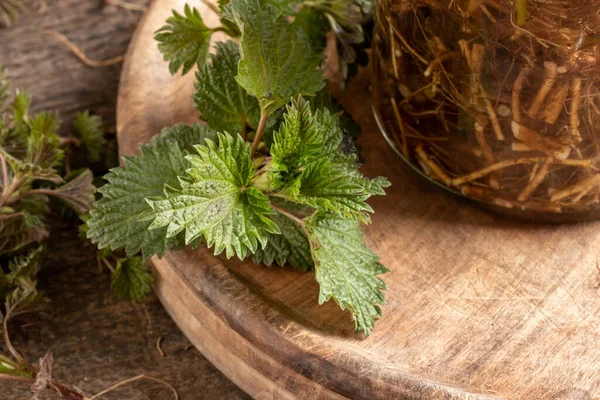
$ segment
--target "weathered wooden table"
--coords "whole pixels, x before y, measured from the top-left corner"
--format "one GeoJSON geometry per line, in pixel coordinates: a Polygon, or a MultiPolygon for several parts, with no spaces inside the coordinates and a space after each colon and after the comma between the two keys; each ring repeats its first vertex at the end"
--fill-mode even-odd
{"type": "MultiPolygon", "coordinates": [[[[313,274],[299,274],[286,268],[267,268],[214,255],[204,247],[168,253],[162,260],[152,258],[157,274],[157,292],[166,309],[195,345],[232,380],[257,398],[292,399],[524,399],[597,399],[600,392],[600,303],[597,262],[600,258],[599,222],[557,225],[518,222],[483,210],[428,184],[397,159],[377,129],[370,107],[370,71],[363,69],[339,99],[362,128],[360,142],[366,162],[362,170],[369,176],[386,175],[392,183],[385,196],[372,199],[373,223],[364,228],[366,242],[391,271],[383,277],[389,288],[382,316],[369,338],[353,333],[350,317],[332,302],[317,307],[318,288],[313,274]]],[[[118,109],[118,138],[122,154],[136,154],[139,145],[166,126],[199,118],[190,99],[193,76],[171,76],[153,41],[153,34],[174,9],[182,11],[186,0],[154,0],[135,36],[123,70],[118,109]]],[[[196,3],[208,26],[217,26],[217,18],[206,5],[196,3]]]]}
{"type": "MultiPolygon", "coordinates": [[[[213,399],[240,399],[248,397],[228,380],[194,349],[168,316],[159,302],[152,296],[145,306],[134,306],[118,300],[110,293],[108,273],[98,271],[93,252],[81,246],[75,224],[55,218],[48,256],[40,277],[41,287],[53,301],[52,316],[41,323],[13,332],[15,344],[29,360],[34,361],[51,348],[55,358],[54,376],[74,384],[91,395],[119,381],[142,373],[163,379],[176,387],[182,400],[213,399]],[[159,337],[165,356],[161,357],[155,345],[159,337]]],[[[86,67],[55,39],[38,33],[42,29],[56,29],[73,40],[90,58],[100,60],[123,54],[141,14],[113,6],[104,6],[100,0],[38,0],[26,2],[29,14],[8,30],[0,30],[0,61],[7,66],[13,86],[25,89],[32,95],[34,110],[50,109],[59,111],[63,122],[62,133],[69,134],[72,129],[72,118],[77,111],[87,109],[102,116],[110,128],[115,124],[115,104],[121,64],[100,68],[86,67]]],[[[104,397],[105,399],[158,400],[170,399],[169,392],[157,384],[141,382],[104,397]]],[[[30,397],[27,387],[0,381],[0,400],[26,399],[30,397]]],[[[49,393],[42,395],[41,399],[57,399],[49,393]]]]}

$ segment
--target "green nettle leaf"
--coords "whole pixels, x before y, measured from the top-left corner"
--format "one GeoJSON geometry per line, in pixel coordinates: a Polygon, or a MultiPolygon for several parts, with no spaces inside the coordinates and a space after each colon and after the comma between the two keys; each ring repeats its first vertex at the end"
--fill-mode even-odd
{"type": "Polygon", "coordinates": [[[34,117],[29,124],[30,130],[27,146],[27,153],[25,158],[25,162],[35,165],[41,168],[51,168],[59,164],[63,156],[63,152],[60,148],[60,138],[57,133],[60,124],[56,113],[46,112],[41,112],[34,117]]]}
{"type": "Polygon", "coordinates": [[[95,162],[100,160],[106,142],[104,135],[103,123],[100,116],[92,115],[87,110],[77,114],[75,120],[75,127],[88,154],[89,160],[91,162],[95,162]]]}
{"type": "Polygon", "coordinates": [[[295,100],[287,109],[287,113],[284,116],[284,122],[273,136],[273,144],[271,148],[271,154],[275,163],[286,167],[287,171],[296,168],[301,164],[305,165],[312,161],[325,158],[335,160],[354,161],[342,153],[343,133],[339,125],[339,118],[337,114],[332,114],[326,109],[318,110],[313,114],[309,103],[303,99],[295,100]]]}
{"type": "Polygon", "coordinates": [[[39,246],[39,247],[28,252],[14,257],[9,261],[8,265],[9,273],[5,275],[5,279],[9,285],[18,285],[24,287],[35,287],[34,279],[39,271],[39,265],[44,248],[44,246],[39,246]]]}
{"type": "Polygon", "coordinates": [[[273,214],[268,197],[254,187],[248,187],[255,170],[250,158],[250,148],[240,137],[236,138],[225,134],[218,134],[219,144],[208,139],[205,146],[196,146],[198,154],[186,157],[193,166],[187,172],[188,176],[180,179],[181,190],[166,186],[164,198],[148,198],[148,202],[154,211],[147,215],[154,220],[149,229],[167,227],[167,237],[172,237],[184,231],[186,244],[203,236],[208,246],[215,246],[215,254],[220,254],[224,249],[228,258],[235,254],[241,259],[245,258],[248,252],[255,252],[259,243],[265,247],[268,233],[279,233],[278,227],[268,217],[273,214]]]}
{"type": "Polygon", "coordinates": [[[20,210],[27,212],[25,213],[41,215],[47,214],[50,210],[48,205],[49,201],[48,196],[41,194],[30,194],[20,199],[18,206],[20,210]]]}
{"type": "Polygon", "coordinates": [[[47,298],[45,298],[43,294],[36,291],[35,282],[33,282],[33,287],[24,287],[18,286],[9,294],[5,297],[5,308],[12,318],[21,315],[39,312],[46,308],[49,302],[47,298]]]}
{"type": "Polygon", "coordinates": [[[301,159],[306,153],[304,149],[305,137],[308,136],[307,131],[310,127],[310,121],[312,114],[309,103],[303,101],[286,107],[287,111],[283,117],[283,122],[280,126],[279,130],[273,134],[273,141],[270,152],[274,162],[284,167],[288,166],[295,167],[300,163],[301,159]]]}
{"type": "Polygon", "coordinates": [[[6,318],[13,318],[20,315],[38,312],[45,308],[48,304],[48,300],[42,294],[37,291],[37,287],[36,276],[39,271],[41,257],[44,250],[44,246],[41,246],[28,252],[14,257],[8,262],[8,273],[5,275],[0,269],[0,293],[4,302],[5,312],[4,314],[6,318]]]}
{"type": "MultiPolygon", "coordinates": [[[[22,133],[26,133],[28,132],[22,129],[18,130],[11,127],[10,128],[0,129],[0,149],[5,157],[13,158],[18,161],[24,158],[27,151],[26,137],[22,137],[22,133]]],[[[0,121],[6,121],[7,118],[0,117],[0,121]]],[[[13,166],[17,164],[13,162],[13,166]]]]}
{"type": "Polygon", "coordinates": [[[151,292],[153,279],[149,267],[143,261],[141,257],[130,257],[130,258],[118,261],[115,271],[112,276],[111,287],[116,294],[120,297],[131,301],[135,303],[139,302],[145,298],[147,294],[151,292]]]}
{"type": "Polygon", "coordinates": [[[16,125],[21,124],[27,122],[28,118],[29,107],[31,103],[31,99],[27,93],[17,90],[15,98],[12,105],[13,117],[16,125]]]}
{"type": "Polygon", "coordinates": [[[389,182],[384,178],[379,178],[372,180],[365,177],[352,165],[337,163],[324,159],[309,164],[302,173],[293,189],[288,191],[291,201],[302,203],[323,211],[333,211],[341,216],[366,223],[370,223],[370,216],[366,213],[374,211],[366,202],[372,195],[385,195],[383,188],[389,186],[389,182]]]}
{"type": "Polygon", "coordinates": [[[224,30],[230,37],[235,38],[239,37],[241,33],[240,32],[236,24],[232,20],[232,18],[228,18],[226,8],[227,4],[229,4],[230,0],[218,0],[218,4],[221,18],[220,19],[221,25],[224,30]]]}
{"type": "Polygon", "coordinates": [[[195,145],[204,144],[206,139],[215,140],[216,138],[216,132],[205,126],[196,123],[191,126],[181,123],[180,123],[164,129],[163,129],[160,134],[154,137],[151,143],[159,144],[160,143],[170,143],[175,142],[185,155],[190,154],[195,154],[196,152],[195,145]]]}
{"type": "MultiPolygon", "coordinates": [[[[56,113],[42,112],[33,117],[29,116],[30,99],[27,94],[18,91],[12,105],[12,123],[0,130],[0,149],[3,153],[8,163],[14,171],[24,169],[23,173],[34,169],[41,179],[56,173],[53,168],[59,164],[64,154],[60,148],[60,138],[57,133],[59,123],[56,113]]],[[[60,182],[60,178],[53,177],[51,180],[60,182]]]]}
{"type": "Polygon", "coordinates": [[[260,111],[257,99],[248,95],[244,89],[238,84],[235,78],[240,58],[239,45],[229,41],[225,43],[216,43],[217,54],[212,57],[212,64],[206,63],[202,69],[197,74],[196,91],[193,97],[196,107],[201,114],[201,118],[213,129],[220,132],[226,132],[236,135],[245,132],[247,124],[256,129],[260,115],[260,111]]]}
{"type": "Polygon", "coordinates": [[[372,196],[384,194],[383,187],[390,185],[383,177],[372,180],[364,177],[357,169],[354,154],[346,155],[343,151],[344,137],[340,127],[338,115],[332,114],[325,109],[312,112],[310,105],[300,98],[289,107],[279,131],[274,134],[271,148],[272,162],[268,170],[274,177],[267,176],[261,179],[268,182],[268,187],[272,190],[280,190],[289,200],[316,208],[322,211],[331,211],[345,217],[366,222],[371,221],[367,213],[374,211],[365,201],[372,196]]]}
{"type": "Polygon", "coordinates": [[[314,52],[322,53],[325,49],[327,44],[328,21],[323,13],[314,9],[307,7],[301,7],[294,19],[293,24],[297,26],[304,31],[306,37],[314,52]]]}
{"type": "Polygon", "coordinates": [[[48,236],[48,232],[46,228],[39,219],[31,218],[32,214],[23,212],[23,215],[18,215],[11,218],[0,221],[0,254],[9,254],[20,250],[30,244],[40,242],[48,236]]]}
{"type": "Polygon", "coordinates": [[[150,143],[141,146],[141,154],[136,157],[124,157],[125,166],[112,169],[104,178],[109,182],[98,190],[104,197],[97,201],[91,211],[91,217],[88,223],[89,227],[88,236],[101,249],[108,248],[113,251],[125,249],[128,255],[133,256],[141,250],[145,260],[155,254],[162,256],[167,248],[166,229],[147,230],[151,222],[140,220],[139,216],[151,209],[144,198],[163,195],[165,184],[175,188],[179,187],[178,176],[184,175],[190,164],[184,157],[191,152],[193,144],[203,144],[206,138],[214,138],[214,133],[205,127],[197,125],[191,127],[181,124],[166,128],[150,143]]]}
{"type": "Polygon", "coordinates": [[[296,11],[297,6],[303,2],[303,0],[260,0],[261,5],[268,5],[274,8],[278,14],[282,14],[286,16],[293,16],[297,14],[297,9],[296,11]]]}
{"type": "Polygon", "coordinates": [[[354,120],[350,114],[343,109],[333,96],[328,86],[326,86],[313,97],[310,102],[313,111],[317,111],[320,109],[326,109],[332,114],[339,116],[339,125],[344,135],[344,140],[342,146],[342,151],[345,153],[357,153],[357,149],[354,146],[353,138],[360,136],[361,130],[359,125],[354,120]]]}
{"type": "Polygon", "coordinates": [[[79,214],[84,214],[88,213],[95,199],[96,188],[93,184],[94,177],[91,171],[86,169],[76,177],[65,184],[53,190],[48,190],[44,193],[58,198],[65,202],[79,214]]]}
{"type": "MultiPolygon", "coordinates": [[[[258,248],[253,257],[253,262],[259,264],[263,264],[270,266],[276,263],[280,266],[284,266],[288,263],[295,268],[304,272],[309,270],[313,265],[309,241],[301,225],[285,216],[278,213],[270,217],[280,230],[281,234],[268,234],[268,240],[265,249],[258,248]]],[[[290,203],[286,203],[284,209],[298,211],[298,207],[290,203]]]]}
{"type": "Polygon", "coordinates": [[[155,38],[159,43],[158,47],[163,55],[165,61],[169,61],[169,71],[174,75],[183,66],[182,74],[187,74],[196,63],[200,68],[203,65],[208,55],[212,31],[206,27],[200,14],[196,8],[191,9],[186,3],[183,16],[173,9],[173,16],[167,19],[167,24],[160,28],[155,34],[155,38]]]}
{"type": "Polygon", "coordinates": [[[262,110],[265,114],[269,114],[287,103],[292,96],[301,95],[313,95],[324,86],[323,74],[318,68],[321,62],[320,54],[313,51],[303,29],[288,22],[285,16],[277,13],[276,9],[268,5],[263,5],[257,0],[233,0],[227,7],[228,12],[236,22],[242,34],[240,43],[241,59],[238,68],[237,82],[249,93],[258,98],[262,110]]]}
{"type": "MultiPolygon", "coordinates": [[[[258,0],[261,6],[268,6],[272,8],[276,16],[284,15],[289,17],[298,15],[298,5],[304,1],[302,0],[258,0]]],[[[218,0],[220,7],[222,18],[228,21],[238,28],[235,24],[235,18],[233,12],[234,7],[240,14],[247,14],[253,5],[245,1],[240,1],[232,7],[227,5],[236,1],[226,0],[218,0]]],[[[239,28],[237,31],[239,36],[240,35],[239,28]]]]}
{"type": "Polygon", "coordinates": [[[14,167],[15,174],[26,178],[26,183],[22,186],[27,186],[32,182],[36,180],[41,180],[48,181],[52,182],[56,184],[60,184],[64,182],[63,178],[59,175],[55,169],[51,168],[44,168],[39,165],[32,163],[24,163],[13,160],[9,160],[8,163],[11,167],[14,167]]]}
{"type": "Polygon", "coordinates": [[[386,268],[378,262],[378,257],[366,247],[358,222],[356,222],[329,214],[321,214],[306,220],[306,227],[309,232],[309,236],[313,257],[315,261],[316,278],[320,285],[320,293],[319,300],[321,304],[333,298],[340,307],[351,311],[357,330],[363,330],[367,336],[374,326],[375,319],[381,317],[381,311],[378,304],[385,304],[385,299],[380,290],[387,289],[386,285],[377,275],[389,272],[386,268]]]}

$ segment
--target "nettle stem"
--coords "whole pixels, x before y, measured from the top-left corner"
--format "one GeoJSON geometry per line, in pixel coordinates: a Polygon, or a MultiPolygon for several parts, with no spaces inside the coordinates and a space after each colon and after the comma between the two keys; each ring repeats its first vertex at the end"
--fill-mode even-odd
{"type": "Polygon", "coordinates": [[[22,212],[16,212],[10,214],[0,215],[0,221],[4,221],[10,219],[26,215],[22,212]]]}
{"type": "Polygon", "coordinates": [[[251,151],[251,158],[255,153],[262,140],[266,126],[269,116],[264,110],[261,110],[261,115],[259,125],[257,129],[255,137],[252,144],[251,151]]]}
{"type": "Polygon", "coordinates": [[[3,187],[2,185],[3,190],[5,190],[9,184],[8,171],[7,163],[5,158],[0,152],[0,163],[2,170],[2,179],[3,187]]]}
{"type": "MultiPolygon", "coordinates": [[[[52,390],[59,394],[63,399],[74,400],[89,400],[89,398],[75,390],[55,380],[52,380],[47,383],[47,387],[52,390]]],[[[11,375],[10,374],[0,373],[0,380],[5,380],[14,382],[18,382],[30,385],[34,384],[36,381],[36,379],[31,377],[11,375]]]]}
{"type": "Polygon", "coordinates": [[[288,211],[278,206],[271,202],[271,206],[274,210],[290,219],[297,223],[303,227],[305,226],[305,224],[304,220],[288,211]]]}
{"type": "Polygon", "coordinates": [[[221,32],[227,33],[228,32],[227,29],[221,26],[214,28],[210,29],[210,30],[212,33],[221,32]]]}
{"type": "Polygon", "coordinates": [[[527,0],[514,0],[514,4],[516,13],[516,25],[521,26],[525,24],[527,17],[527,0]]]}
{"type": "MultiPolygon", "coordinates": [[[[29,365],[25,360],[20,354],[14,347],[11,342],[9,333],[8,328],[8,322],[11,317],[11,308],[7,308],[2,322],[3,333],[5,345],[15,360],[21,365],[29,365]]],[[[21,298],[13,307],[17,306],[17,305],[23,301],[21,298]]]]}
{"type": "Polygon", "coordinates": [[[0,195],[0,207],[3,207],[11,197],[14,193],[21,185],[24,181],[22,179],[18,179],[14,176],[13,179],[11,183],[4,187],[0,195]]]}
{"type": "Polygon", "coordinates": [[[280,207],[271,202],[270,204],[273,209],[282,215],[299,224],[308,239],[310,236],[310,234],[303,219],[291,213],[291,212],[280,207]]]}

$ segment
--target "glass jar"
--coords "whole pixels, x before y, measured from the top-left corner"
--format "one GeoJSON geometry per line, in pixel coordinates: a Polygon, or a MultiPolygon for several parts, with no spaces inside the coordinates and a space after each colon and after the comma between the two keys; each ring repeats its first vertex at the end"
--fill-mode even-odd
{"type": "Polygon", "coordinates": [[[582,220],[600,216],[600,4],[595,0],[378,0],[374,39],[373,94],[375,115],[387,139],[399,155],[428,178],[453,191],[506,212],[546,220],[582,220]]]}

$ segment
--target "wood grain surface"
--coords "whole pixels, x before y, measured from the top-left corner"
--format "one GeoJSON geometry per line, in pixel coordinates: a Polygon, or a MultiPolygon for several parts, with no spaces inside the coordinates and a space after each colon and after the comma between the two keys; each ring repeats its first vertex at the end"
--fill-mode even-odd
{"type": "MultiPolygon", "coordinates": [[[[435,398],[588,399],[600,397],[600,300],[597,261],[600,255],[599,222],[564,225],[535,225],[512,221],[487,212],[424,183],[399,161],[378,132],[371,113],[369,94],[369,73],[365,69],[340,98],[364,131],[361,141],[367,163],[363,169],[368,176],[385,175],[393,182],[387,197],[373,199],[374,222],[365,229],[367,242],[391,271],[384,279],[389,287],[384,314],[369,338],[354,333],[350,315],[331,303],[317,306],[318,288],[312,273],[300,274],[286,268],[269,268],[213,256],[211,250],[169,252],[162,260],[153,259],[158,278],[157,293],[168,312],[203,354],[246,392],[257,398],[299,398],[408,399],[435,398]]],[[[134,39],[123,72],[118,111],[118,136],[122,154],[136,154],[139,145],[165,126],[182,121],[192,122],[198,117],[189,98],[193,76],[171,77],[150,36],[174,8],[182,11],[184,0],[154,0],[134,39]]],[[[203,4],[197,4],[211,25],[215,18],[203,4]]]]}
{"type": "MultiPolygon", "coordinates": [[[[30,362],[35,362],[49,350],[53,351],[55,361],[53,375],[80,388],[90,394],[96,393],[124,379],[143,374],[163,379],[176,387],[182,400],[219,399],[248,399],[246,395],[222,374],[194,348],[174,323],[155,296],[151,296],[145,304],[135,306],[115,298],[110,288],[110,275],[105,271],[99,271],[93,249],[83,246],[78,236],[77,221],[54,218],[50,221],[52,233],[39,281],[41,288],[53,302],[47,316],[31,325],[23,326],[14,325],[11,330],[15,346],[30,362]],[[155,346],[159,337],[165,356],[161,356],[155,346]]],[[[28,13],[9,29],[0,30],[0,61],[8,67],[12,86],[22,88],[32,94],[34,110],[58,110],[63,121],[63,134],[72,134],[72,119],[77,110],[90,109],[92,113],[102,115],[108,127],[114,126],[118,83],[121,64],[100,68],[88,68],[53,38],[39,34],[41,29],[54,29],[64,33],[93,59],[102,60],[125,53],[130,39],[141,16],[142,12],[130,12],[114,6],[104,6],[102,1],[90,0],[26,0],[28,13]]],[[[171,393],[159,384],[139,382],[102,397],[102,400],[170,400],[171,393]]],[[[0,400],[25,400],[31,397],[28,386],[0,380],[0,400]]],[[[55,400],[59,397],[46,392],[40,396],[41,400],[55,400]]],[[[146,0],[138,0],[137,4],[146,4],[146,0]]]]}

